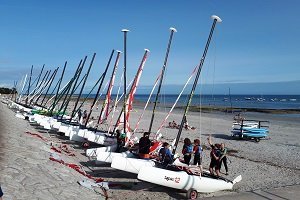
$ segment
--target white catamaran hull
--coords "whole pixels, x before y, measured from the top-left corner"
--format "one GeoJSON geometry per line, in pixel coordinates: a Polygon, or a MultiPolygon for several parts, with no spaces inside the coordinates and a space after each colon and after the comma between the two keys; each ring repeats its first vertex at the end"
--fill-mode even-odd
{"type": "Polygon", "coordinates": [[[103,147],[95,148],[87,149],[86,152],[86,156],[92,157],[90,156],[96,156],[101,153],[106,152],[112,152],[116,151],[117,147],[117,144],[114,144],[114,145],[103,147]]]}
{"type": "Polygon", "coordinates": [[[112,162],[112,161],[115,157],[117,159],[130,157],[132,157],[130,158],[135,157],[134,154],[129,151],[125,151],[127,152],[118,153],[114,152],[101,152],[98,154],[97,155],[97,162],[113,163],[112,162]]]}
{"type": "Polygon", "coordinates": [[[195,190],[201,193],[206,193],[215,192],[223,190],[232,190],[235,183],[241,181],[241,176],[239,176],[233,181],[226,181],[222,179],[218,179],[209,177],[190,175],[183,171],[174,171],[153,167],[142,167],[138,174],[138,179],[148,182],[168,187],[172,188],[185,190],[187,191],[191,190],[195,190]]]}
{"type": "Polygon", "coordinates": [[[136,174],[138,174],[141,168],[146,166],[150,167],[154,167],[155,166],[155,162],[151,160],[140,159],[136,158],[124,157],[113,157],[111,166],[112,168],[128,172],[136,174]]]}

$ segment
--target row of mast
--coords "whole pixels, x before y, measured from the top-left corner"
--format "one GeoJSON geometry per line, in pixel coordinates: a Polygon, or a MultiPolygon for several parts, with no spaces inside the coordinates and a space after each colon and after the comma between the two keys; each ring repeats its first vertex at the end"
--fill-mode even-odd
{"type": "MultiPolygon", "coordinates": [[[[47,100],[46,98],[53,83],[59,69],[58,66],[51,74],[51,70],[47,70],[42,77],[45,65],[43,65],[38,77],[32,82],[33,65],[31,68],[25,100],[25,105],[29,106],[33,104],[45,107],[50,100],[54,99],[52,103],[48,108],[52,116],[59,102],[62,102],[60,107],[57,110],[58,115],[62,118],[69,104],[72,97],[81,84],[80,93],[78,94],[68,122],[70,124],[77,113],[85,101],[87,97],[83,100],[82,104],[78,107],[79,102],[87,80],[95,58],[96,54],[94,52],[87,71],[79,81],[83,69],[87,59],[87,55],[82,61],[81,59],[73,76],[63,88],[62,84],[67,64],[67,60],[65,63],[60,77],[51,93],[51,97],[55,92],[55,95],[47,100]],[[38,104],[43,92],[45,92],[40,104],[38,104]],[[31,92],[29,91],[36,81],[35,87],[31,92]]],[[[121,121],[122,114],[123,116],[123,132],[126,133],[129,129],[128,119],[134,97],[135,92],[149,52],[148,48],[145,51],[142,60],[128,94],[126,93],[127,83],[126,75],[127,63],[127,35],[130,30],[122,29],[124,40],[124,48],[123,52],[124,56],[124,69],[123,67],[124,88],[123,107],[116,124],[115,129],[121,121]]],[[[196,67],[197,71],[192,88],[189,95],[187,104],[181,121],[173,150],[173,153],[175,153],[184,125],[184,120],[186,117],[190,104],[196,88],[198,81],[205,59],[210,43],[215,27],[216,23],[222,21],[218,16],[212,15],[213,22],[207,42],[202,56],[199,65],[196,67]]],[[[108,88],[105,97],[97,123],[99,124],[108,117],[112,89],[114,85],[116,72],[122,51],[117,51],[117,55],[109,82],[108,88]]],[[[177,30],[171,27],[170,30],[170,34],[164,61],[160,74],[156,82],[159,80],[158,88],[156,94],[148,132],[151,133],[157,104],[160,93],[165,71],[167,66],[169,55],[174,34],[177,30]]],[[[88,111],[87,118],[84,125],[86,127],[99,96],[102,87],[115,50],[112,50],[108,62],[104,71],[88,95],[91,93],[94,88],[98,85],[98,88],[95,96],[88,111]]],[[[20,102],[23,100],[22,95],[27,79],[27,74],[19,84],[21,88],[18,100],[20,102]]],[[[16,89],[18,86],[17,81],[14,85],[16,89]]],[[[15,96],[15,102],[17,99],[15,96]]]]}

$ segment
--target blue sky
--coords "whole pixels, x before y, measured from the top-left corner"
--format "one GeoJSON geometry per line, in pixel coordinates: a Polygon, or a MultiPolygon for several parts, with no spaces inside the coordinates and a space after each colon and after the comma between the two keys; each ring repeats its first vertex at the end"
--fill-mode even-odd
{"type": "MultiPolygon", "coordinates": [[[[120,30],[124,28],[129,29],[127,44],[127,62],[128,80],[132,79],[142,58],[145,47],[151,50],[141,80],[141,85],[152,85],[162,66],[169,36],[169,27],[175,27],[178,31],[174,36],[167,69],[164,84],[172,84],[183,85],[195,66],[199,63],[209,32],[212,22],[209,16],[216,14],[222,18],[223,22],[217,26],[199,82],[205,84],[216,84],[223,83],[227,84],[273,82],[300,81],[300,38],[300,20],[298,16],[300,4],[298,0],[225,0],[150,0],[116,0],[112,1],[90,0],[54,0],[50,1],[32,0],[0,0],[0,24],[1,28],[0,63],[0,86],[11,86],[15,80],[20,80],[23,74],[29,73],[31,65],[35,66],[34,75],[37,75],[42,65],[46,64],[46,69],[53,69],[68,62],[66,79],[71,77],[80,59],[86,55],[91,59],[93,52],[98,53],[87,85],[91,86],[103,71],[112,48],[123,50],[123,35],[120,30]]],[[[118,66],[120,70],[123,65],[123,58],[118,66]]],[[[228,92],[228,87],[223,90],[228,92]]]]}

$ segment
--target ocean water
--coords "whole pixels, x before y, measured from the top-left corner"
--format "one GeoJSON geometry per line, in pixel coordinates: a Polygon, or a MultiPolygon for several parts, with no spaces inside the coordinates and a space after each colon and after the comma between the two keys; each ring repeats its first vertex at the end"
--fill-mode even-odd
{"type": "MultiPolygon", "coordinates": [[[[192,105],[214,106],[219,107],[247,108],[266,109],[300,109],[300,95],[263,95],[265,96],[259,95],[230,95],[232,96],[226,95],[194,95],[192,101],[192,105]]],[[[162,104],[171,106],[177,99],[178,95],[161,95],[158,101],[162,104]]],[[[150,95],[135,94],[135,101],[137,101],[145,103],[150,95]]],[[[177,104],[177,106],[182,106],[186,105],[188,99],[188,95],[182,95],[177,104]]],[[[152,97],[150,102],[154,102],[155,98],[156,97],[152,97]]],[[[115,95],[112,95],[112,98],[115,98],[115,95]]]]}

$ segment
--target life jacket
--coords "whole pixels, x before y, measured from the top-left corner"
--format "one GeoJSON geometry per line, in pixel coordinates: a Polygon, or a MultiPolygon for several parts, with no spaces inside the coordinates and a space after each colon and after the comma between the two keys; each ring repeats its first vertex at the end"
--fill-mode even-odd
{"type": "Polygon", "coordinates": [[[193,145],[187,145],[189,146],[185,145],[182,153],[185,154],[192,154],[193,152],[193,145]]]}
{"type": "Polygon", "coordinates": [[[201,155],[203,150],[201,145],[197,145],[197,151],[194,153],[198,155],[200,154],[201,155]]]}

